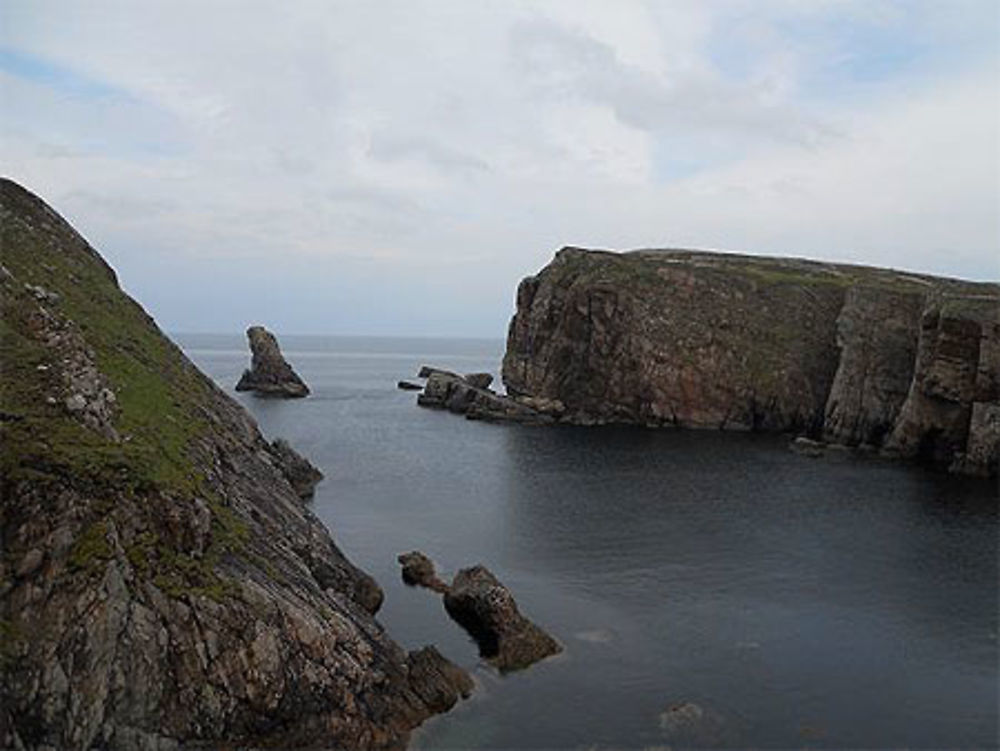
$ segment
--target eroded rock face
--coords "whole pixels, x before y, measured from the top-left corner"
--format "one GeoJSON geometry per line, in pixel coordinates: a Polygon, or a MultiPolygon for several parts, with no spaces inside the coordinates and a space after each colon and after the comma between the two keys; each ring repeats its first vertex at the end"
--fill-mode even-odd
{"type": "Polygon", "coordinates": [[[292,448],[286,440],[279,438],[271,442],[270,447],[272,456],[282,473],[290,483],[297,494],[304,499],[312,497],[316,486],[324,477],[323,473],[304,457],[292,448]]]}
{"type": "Polygon", "coordinates": [[[236,386],[236,391],[251,391],[262,396],[293,398],[306,397],[309,393],[308,387],[285,360],[274,335],[261,326],[252,326],[246,331],[252,354],[251,368],[245,371],[236,386]]]}
{"type": "Polygon", "coordinates": [[[346,559],[321,523],[297,496],[251,416],[198,371],[119,287],[114,274],[87,243],[43,202],[12,182],[0,179],[0,307],[5,331],[0,339],[0,548],[0,748],[160,749],[187,746],[400,748],[412,728],[468,690],[460,671],[434,652],[406,654],[372,617],[383,597],[376,582],[346,559]],[[82,394],[83,409],[65,402],[82,394]]]}
{"type": "Polygon", "coordinates": [[[997,403],[998,353],[996,329],[1000,316],[1000,288],[995,284],[974,283],[862,267],[689,251],[639,251],[621,254],[564,247],[544,270],[520,283],[501,374],[508,391],[522,406],[552,405],[541,412],[555,421],[586,425],[614,423],[742,430],[788,431],[839,444],[886,449],[896,455],[916,457],[963,472],[996,473],[992,407],[997,403]]]}
{"type": "Polygon", "coordinates": [[[450,616],[476,639],[482,656],[502,671],[522,669],[544,658],[561,652],[562,648],[553,638],[521,614],[510,591],[484,566],[478,565],[458,571],[444,597],[444,605],[450,616]]]}

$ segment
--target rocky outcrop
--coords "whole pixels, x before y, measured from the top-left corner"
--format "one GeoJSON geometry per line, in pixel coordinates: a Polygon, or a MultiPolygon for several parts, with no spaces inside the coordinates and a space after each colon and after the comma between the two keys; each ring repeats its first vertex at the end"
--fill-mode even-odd
{"type": "Polygon", "coordinates": [[[324,477],[323,473],[289,445],[284,439],[278,438],[270,443],[270,454],[299,497],[305,499],[312,497],[316,486],[324,477]]]}
{"type": "Polygon", "coordinates": [[[236,386],[236,391],[251,391],[260,396],[291,398],[300,398],[309,395],[308,387],[285,360],[274,335],[261,326],[251,326],[246,331],[252,355],[251,367],[244,372],[236,386]]]}
{"type": "Polygon", "coordinates": [[[552,416],[531,404],[530,400],[520,400],[500,395],[484,386],[476,386],[477,383],[490,383],[485,378],[493,378],[487,374],[475,374],[464,376],[437,369],[430,369],[426,367],[420,371],[428,373],[427,382],[416,400],[419,406],[448,410],[475,420],[516,422],[524,424],[545,424],[553,422],[552,416]]]}
{"type": "Polygon", "coordinates": [[[377,583],[347,560],[319,520],[302,504],[280,461],[247,413],[194,367],[117,284],[114,272],[66,222],[34,195],[6,179],[0,183],[0,495],[0,748],[165,749],[183,746],[400,748],[413,727],[469,691],[468,677],[433,651],[404,652],[372,617],[383,597],[377,583]]]}
{"type": "Polygon", "coordinates": [[[502,373],[508,394],[523,405],[553,405],[543,413],[557,421],[578,424],[616,423],[739,430],[787,431],[841,445],[881,448],[892,455],[919,457],[959,471],[997,473],[996,422],[1000,308],[1000,287],[864,267],[691,251],[639,251],[621,254],[564,247],[540,274],[524,279],[518,288],[516,313],[511,322],[502,373]]]}
{"type": "Polygon", "coordinates": [[[412,586],[421,586],[444,595],[444,605],[450,616],[476,640],[482,656],[502,672],[522,669],[540,660],[563,651],[561,646],[548,634],[521,614],[511,593],[491,572],[482,565],[460,570],[450,585],[437,576],[432,560],[418,550],[398,555],[403,581],[412,586]]]}
{"type": "Polygon", "coordinates": [[[449,615],[472,635],[479,645],[480,654],[502,672],[522,669],[544,658],[561,652],[561,647],[552,637],[521,614],[510,591],[484,566],[479,565],[458,571],[444,596],[444,604],[449,615]]]}
{"type": "Polygon", "coordinates": [[[397,559],[402,567],[401,575],[404,582],[409,585],[425,587],[442,594],[449,589],[448,585],[437,576],[433,562],[425,555],[417,550],[408,553],[400,554],[397,559]]]}

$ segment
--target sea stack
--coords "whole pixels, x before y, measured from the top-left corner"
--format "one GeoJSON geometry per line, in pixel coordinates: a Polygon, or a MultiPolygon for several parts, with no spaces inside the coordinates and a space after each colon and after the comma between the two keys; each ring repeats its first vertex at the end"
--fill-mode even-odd
{"type": "Polygon", "coordinates": [[[261,396],[288,398],[300,398],[309,395],[309,388],[285,360],[274,335],[262,326],[251,326],[246,331],[252,354],[251,368],[245,371],[236,386],[236,391],[252,391],[261,396]]]}

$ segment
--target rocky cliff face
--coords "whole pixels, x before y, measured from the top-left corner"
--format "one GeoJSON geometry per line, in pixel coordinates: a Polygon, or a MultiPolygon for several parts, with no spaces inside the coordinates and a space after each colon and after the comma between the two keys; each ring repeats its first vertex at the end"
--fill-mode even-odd
{"type": "Polygon", "coordinates": [[[917,456],[964,471],[995,474],[997,465],[1000,287],[862,267],[689,251],[642,251],[620,254],[564,247],[543,271],[520,282],[503,365],[503,380],[514,396],[557,401],[565,407],[561,420],[579,424],[613,422],[743,430],[795,431],[845,445],[882,447],[895,455],[917,456]]]}
{"type": "Polygon", "coordinates": [[[2,542],[0,561],[0,747],[11,748],[169,749],[185,743],[390,749],[404,745],[409,731],[432,713],[444,711],[469,690],[468,678],[431,648],[408,654],[388,637],[373,616],[383,596],[375,582],[346,559],[299,497],[282,468],[286,458],[263,438],[251,417],[200,373],[118,286],[114,273],[80,236],[42,201],[8,180],[0,181],[0,386],[0,474],[2,542]]]}

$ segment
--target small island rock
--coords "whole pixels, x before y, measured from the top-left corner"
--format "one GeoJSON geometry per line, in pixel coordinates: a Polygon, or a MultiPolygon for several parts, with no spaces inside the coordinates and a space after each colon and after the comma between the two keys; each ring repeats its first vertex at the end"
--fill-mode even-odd
{"type": "Polygon", "coordinates": [[[269,396],[287,398],[306,397],[309,393],[308,387],[285,360],[274,335],[262,326],[252,326],[246,331],[252,354],[251,368],[245,371],[236,386],[236,391],[252,391],[261,396],[269,396]]]}
{"type": "Polygon", "coordinates": [[[402,578],[405,583],[412,586],[422,586],[440,593],[447,592],[449,588],[447,584],[437,577],[433,562],[425,555],[417,550],[412,552],[400,554],[397,559],[402,566],[402,578]]]}
{"type": "Polygon", "coordinates": [[[510,591],[484,566],[478,565],[458,572],[444,598],[444,604],[449,615],[472,635],[479,645],[481,655],[503,672],[524,668],[544,658],[563,651],[556,640],[521,614],[510,591]]]}

